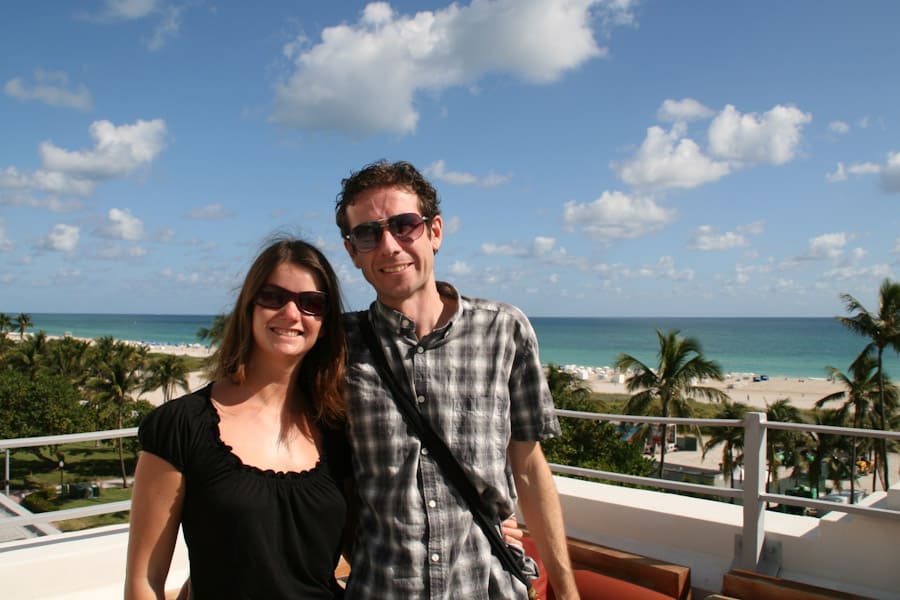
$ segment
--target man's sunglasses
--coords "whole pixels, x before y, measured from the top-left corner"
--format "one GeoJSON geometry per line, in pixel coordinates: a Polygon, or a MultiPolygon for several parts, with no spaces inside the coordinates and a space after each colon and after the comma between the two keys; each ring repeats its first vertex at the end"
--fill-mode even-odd
{"type": "Polygon", "coordinates": [[[389,231],[398,242],[409,243],[420,238],[424,231],[426,222],[430,219],[415,213],[404,213],[358,225],[351,230],[350,234],[345,237],[357,251],[365,253],[374,250],[380,242],[385,229],[389,231]]]}
{"type": "Polygon", "coordinates": [[[300,311],[310,316],[322,316],[327,312],[328,304],[328,298],[326,292],[316,291],[307,291],[295,293],[272,284],[266,284],[256,293],[255,304],[268,309],[281,309],[288,301],[293,301],[300,311]]]}

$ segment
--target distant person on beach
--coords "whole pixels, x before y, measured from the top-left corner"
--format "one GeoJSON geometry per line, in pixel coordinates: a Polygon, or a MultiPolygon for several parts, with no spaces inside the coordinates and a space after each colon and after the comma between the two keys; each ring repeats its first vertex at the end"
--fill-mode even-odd
{"type": "Polygon", "coordinates": [[[197,598],[334,599],[342,593],[333,574],[340,556],[347,511],[345,484],[349,474],[349,452],[343,432],[345,407],[341,392],[345,350],[340,294],[334,271],[320,251],[301,240],[279,239],[265,248],[252,265],[244,281],[216,356],[215,381],[201,390],[157,407],[141,424],[139,436],[143,449],[135,473],[125,587],[125,599],[162,598],[180,523],[190,559],[190,589],[197,598]]]}
{"type": "Polygon", "coordinates": [[[345,383],[355,479],[361,503],[347,599],[459,598],[492,600],[525,598],[525,586],[504,569],[492,553],[487,538],[402,416],[373,363],[373,356],[362,337],[360,324],[368,318],[397,378],[406,385],[422,414],[440,434],[500,518],[514,514],[517,501],[545,565],[557,598],[578,598],[569,560],[560,502],[540,441],[560,433],[533,330],[524,313],[509,304],[462,296],[450,284],[436,281],[433,262],[442,242],[443,226],[436,190],[409,162],[379,162],[367,166],[343,180],[335,215],[348,254],[377,294],[368,311],[347,314],[348,363],[345,383]]]}

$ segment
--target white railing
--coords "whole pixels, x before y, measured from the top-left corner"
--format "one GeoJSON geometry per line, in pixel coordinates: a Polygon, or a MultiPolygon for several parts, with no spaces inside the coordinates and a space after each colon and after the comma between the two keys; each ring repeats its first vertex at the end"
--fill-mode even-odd
{"type": "Polygon", "coordinates": [[[877,438],[900,441],[900,432],[837,427],[798,423],[769,422],[764,413],[748,412],[743,419],[715,419],[667,418],[584,412],[556,409],[557,416],[601,421],[695,426],[740,427],[744,428],[743,464],[745,475],[743,489],[725,488],[645,477],[554,464],[550,466],[554,472],[598,479],[742,500],[743,509],[742,537],[740,566],[745,569],[757,571],[763,558],[765,531],[765,503],[769,502],[817,509],[824,512],[838,511],[900,521],[900,511],[852,504],[842,504],[766,492],[767,465],[766,458],[767,429],[790,430],[848,436],[877,438]]]}
{"type": "MultiPolygon", "coordinates": [[[[715,419],[669,418],[556,410],[558,416],[602,421],[716,427],[742,427],[744,431],[743,463],[745,475],[743,489],[728,488],[628,475],[551,463],[553,472],[609,481],[740,500],[743,506],[742,538],[740,564],[743,569],[757,570],[762,559],[765,530],[765,504],[769,502],[816,509],[823,512],[835,511],[900,521],[900,511],[852,504],[842,504],[766,492],[766,437],[769,429],[798,431],[847,436],[864,437],[900,441],[900,432],[846,428],[797,423],[769,422],[764,413],[750,412],[741,419],[715,419]]],[[[9,496],[10,462],[10,450],[20,448],[130,437],[137,435],[137,428],[130,428],[77,434],[0,440],[0,449],[6,453],[5,476],[6,491],[9,496]]],[[[13,517],[1,520],[4,525],[24,526],[129,510],[131,502],[127,500],[86,507],[13,517]]]]}

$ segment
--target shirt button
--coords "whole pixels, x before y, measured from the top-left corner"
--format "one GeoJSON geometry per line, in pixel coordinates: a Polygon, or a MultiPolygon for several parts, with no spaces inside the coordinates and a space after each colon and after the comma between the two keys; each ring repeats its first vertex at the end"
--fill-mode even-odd
{"type": "Polygon", "coordinates": [[[421,354],[425,352],[425,351],[424,347],[420,346],[417,346],[416,351],[419,354],[421,354]]]}
{"type": "Polygon", "coordinates": [[[424,455],[428,455],[429,453],[428,448],[422,448],[421,450],[421,454],[424,455]]]}
{"type": "Polygon", "coordinates": [[[433,499],[428,501],[428,506],[431,508],[435,508],[437,504],[437,502],[433,499]]]}
{"type": "Polygon", "coordinates": [[[438,553],[435,553],[431,554],[430,558],[432,562],[437,562],[440,560],[440,556],[438,553]]]}
{"type": "Polygon", "coordinates": [[[401,325],[404,329],[405,328],[410,326],[410,321],[404,319],[401,321],[401,325]]]}
{"type": "Polygon", "coordinates": [[[420,402],[420,404],[425,402],[425,398],[423,395],[419,395],[416,399],[419,404],[420,402]]]}

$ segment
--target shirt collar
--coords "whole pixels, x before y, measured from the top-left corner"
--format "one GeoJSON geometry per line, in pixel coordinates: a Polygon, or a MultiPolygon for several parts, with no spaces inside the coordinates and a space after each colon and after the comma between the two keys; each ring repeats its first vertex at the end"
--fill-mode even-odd
{"type": "MultiPolygon", "coordinates": [[[[370,305],[370,315],[384,324],[389,330],[405,336],[415,337],[416,323],[404,314],[382,303],[377,299],[370,305]]],[[[456,311],[444,326],[434,330],[431,335],[437,335],[441,338],[448,336],[454,322],[460,318],[463,310],[463,304],[462,299],[457,290],[448,282],[436,281],[438,293],[442,296],[456,300],[456,311]]]]}

